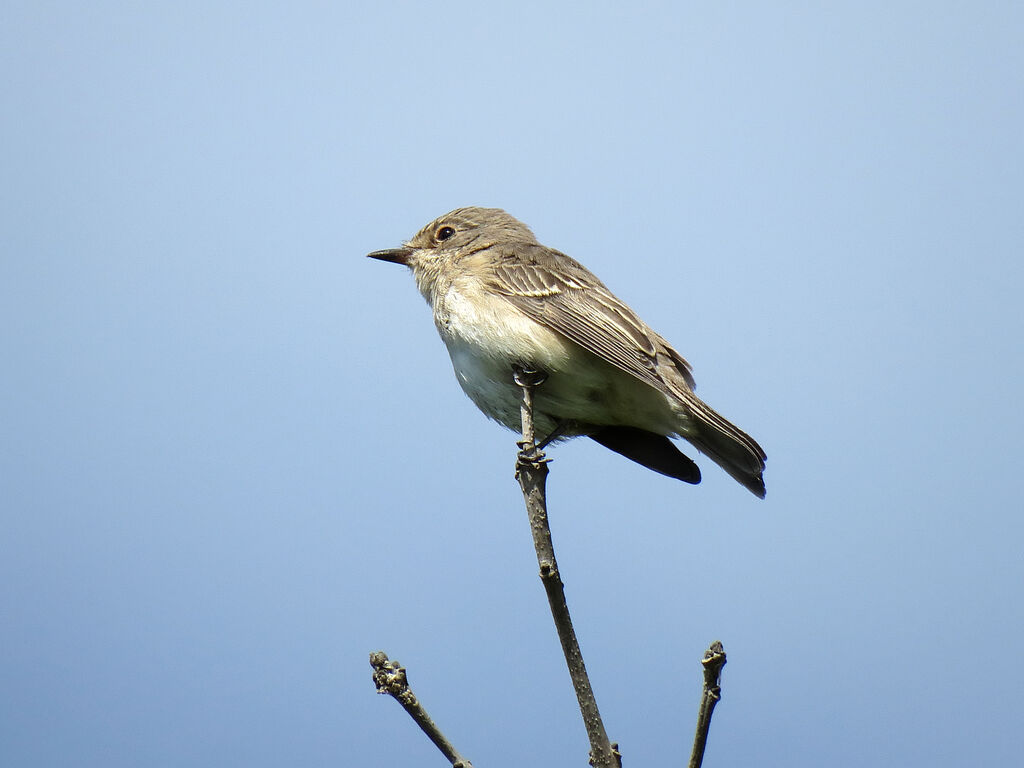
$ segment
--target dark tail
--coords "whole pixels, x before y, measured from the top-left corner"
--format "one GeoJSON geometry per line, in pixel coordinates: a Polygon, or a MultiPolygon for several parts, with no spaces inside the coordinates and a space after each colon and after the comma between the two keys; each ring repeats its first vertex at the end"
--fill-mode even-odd
{"type": "MultiPolygon", "coordinates": [[[[699,468],[692,460],[682,453],[668,437],[632,427],[607,426],[589,436],[602,445],[642,465],[662,474],[693,484],[699,484],[701,477],[699,468]]],[[[761,496],[764,493],[762,484],[761,496]]]]}
{"type": "Polygon", "coordinates": [[[687,440],[713,460],[731,476],[758,497],[764,498],[766,492],[763,476],[766,454],[756,441],[690,393],[686,404],[697,426],[697,435],[686,435],[687,440]]]}

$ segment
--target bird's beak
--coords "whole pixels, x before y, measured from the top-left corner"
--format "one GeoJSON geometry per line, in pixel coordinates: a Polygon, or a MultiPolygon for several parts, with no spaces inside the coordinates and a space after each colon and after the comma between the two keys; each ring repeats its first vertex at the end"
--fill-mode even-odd
{"type": "Polygon", "coordinates": [[[401,264],[408,266],[410,257],[413,249],[406,247],[401,248],[385,249],[372,252],[367,255],[371,258],[401,264]]]}

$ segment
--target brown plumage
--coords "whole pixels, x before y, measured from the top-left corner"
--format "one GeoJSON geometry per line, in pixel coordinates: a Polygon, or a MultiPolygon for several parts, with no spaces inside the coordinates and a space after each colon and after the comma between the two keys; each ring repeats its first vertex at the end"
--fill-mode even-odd
{"type": "Polygon", "coordinates": [[[757,496],[764,497],[765,452],[747,435],[694,395],[694,380],[688,362],[579,262],[558,251],[541,245],[526,226],[500,209],[463,208],[442,216],[420,231],[404,248],[375,252],[371,256],[410,265],[420,289],[433,308],[436,325],[449,350],[461,385],[483,412],[514,430],[518,428],[518,392],[509,372],[513,364],[524,364],[549,374],[536,396],[539,427],[552,429],[569,420],[567,435],[587,435],[606,447],[661,473],[692,483],[700,482],[700,471],[667,437],[682,436],[757,496]]]}

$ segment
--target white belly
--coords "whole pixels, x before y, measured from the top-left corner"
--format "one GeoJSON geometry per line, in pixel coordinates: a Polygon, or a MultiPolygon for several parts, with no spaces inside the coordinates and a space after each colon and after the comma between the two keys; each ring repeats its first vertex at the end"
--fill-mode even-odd
{"type": "Polygon", "coordinates": [[[434,314],[438,329],[448,348],[456,375],[464,391],[487,416],[516,431],[521,428],[520,405],[522,392],[513,380],[513,366],[518,365],[543,371],[549,376],[535,394],[535,421],[539,435],[550,432],[560,420],[571,419],[579,423],[584,433],[586,425],[630,425],[661,434],[678,433],[679,417],[664,394],[614,367],[570,341],[528,318],[498,296],[476,297],[471,303],[455,290],[449,290],[443,303],[443,312],[434,314]]]}

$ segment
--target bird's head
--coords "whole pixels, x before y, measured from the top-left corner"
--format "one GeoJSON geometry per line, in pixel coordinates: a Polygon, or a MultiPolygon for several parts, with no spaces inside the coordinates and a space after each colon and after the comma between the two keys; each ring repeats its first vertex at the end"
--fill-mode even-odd
{"type": "Polygon", "coordinates": [[[428,296],[443,271],[456,267],[459,261],[499,243],[536,242],[536,238],[527,226],[501,209],[493,208],[467,207],[454,210],[430,222],[401,247],[371,252],[368,257],[406,265],[412,270],[421,291],[428,296]]]}

